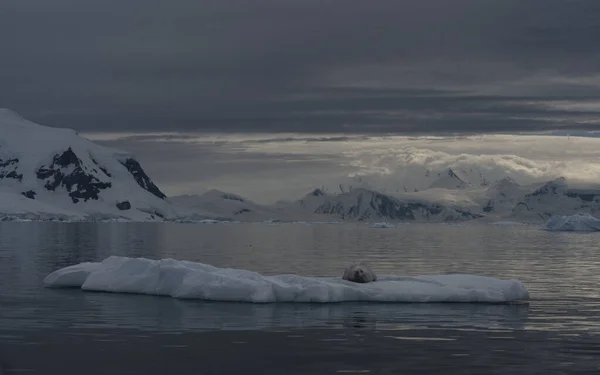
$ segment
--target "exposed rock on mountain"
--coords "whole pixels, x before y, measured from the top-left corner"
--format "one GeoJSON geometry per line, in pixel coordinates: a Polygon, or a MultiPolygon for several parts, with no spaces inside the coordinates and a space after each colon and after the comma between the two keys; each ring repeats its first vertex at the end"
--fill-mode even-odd
{"type": "Polygon", "coordinates": [[[146,174],[133,155],[98,145],[78,135],[74,130],[45,127],[26,120],[10,110],[0,109],[0,190],[4,199],[0,204],[0,215],[19,214],[32,210],[31,214],[47,217],[57,214],[79,218],[91,217],[120,218],[139,220],[153,220],[177,214],[169,203],[164,201],[165,196],[146,174]],[[25,206],[23,199],[30,201],[25,206]]]}

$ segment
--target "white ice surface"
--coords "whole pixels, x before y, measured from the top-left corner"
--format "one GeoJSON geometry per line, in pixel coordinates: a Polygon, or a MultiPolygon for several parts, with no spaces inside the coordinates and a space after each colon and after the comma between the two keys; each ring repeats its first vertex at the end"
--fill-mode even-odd
{"type": "Polygon", "coordinates": [[[264,276],[247,270],[223,269],[204,264],[170,259],[155,260],[112,256],[99,263],[83,263],[58,270],[47,276],[44,281],[47,286],[58,287],[80,287],[84,290],[123,293],[133,293],[169,296],[179,298],[219,301],[238,301],[258,303],[277,302],[318,302],[322,303],[352,301],[391,302],[503,302],[529,299],[528,291],[520,281],[470,275],[452,275],[405,277],[399,276],[381,276],[377,282],[361,284],[346,281],[339,277],[307,277],[295,275],[264,276]]]}
{"type": "Polygon", "coordinates": [[[576,214],[578,215],[562,216],[554,216],[549,219],[546,225],[546,229],[550,231],[584,231],[588,232],[593,231],[600,231],[600,220],[588,214],[576,214]]]}

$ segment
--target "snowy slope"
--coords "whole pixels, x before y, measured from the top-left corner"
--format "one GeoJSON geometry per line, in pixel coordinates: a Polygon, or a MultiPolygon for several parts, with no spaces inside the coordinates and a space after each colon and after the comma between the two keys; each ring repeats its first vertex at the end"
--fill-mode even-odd
{"type": "Polygon", "coordinates": [[[366,189],[358,188],[348,192],[335,195],[324,194],[317,190],[291,205],[291,209],[300,211],[305,210],[313,214],[333,216],[343,220],[374,221],[386,220],[403,221],[460,221],[476,219],[483,216],[466,210],[413,197],[408,194],[402,197],[397,197],[366,189]]]}
{"type": "Polygon", "coordinates": [[[548,221],[545,228],[550,231],[561,231],[584,232],[593,232],[600,231],[600,220],[588,214],[580,214],[565,216],[552,216],[548,221]]]}
{"type": "Polygon", "coordinates": [[[285,212],[274,207],[262,206],[238,195],[217,190],[211,190],[202,195],[185,195],[170,197],[168,201],[178,206],[189,208],[198,211],[203,212],[211,216],[230,220],[243,221],[261,221],[278,218],[285,216],[285,212]]]}
{"type": "Polygon", "coordinates": [[[470,188],[471,184],[465,181],[458,176],[452,169],[448,169],[445,173],[437,173],[438,179],[433,182],[429,187],[430,188],[460,189],[470,188]]]}
{"type": "Polygon", "coordinates": [[[482,207],[481,209],[486,215],[503,217],[509,215],[518,202],[522,201],[531,188],[526,186],[521,186],[515,182],[512,178],[507,177],[494,183],[490,186],[481,191],[480,195],[476,196],[475,200],[482,207]]]}
{"type": "Polygon", "coordinates": [[[333,194],[329,194],[318,188],[317,188],[300,199],[294,202],[289,202],[286,206],[282,201],[278,206],[283,207],[289,210],[295,210],[303,212],[315,213],[319,207],[329,200],[334,199],[337,195],[333,194]]]}
{"type": "Polygon", "coordinates": [[[543,184],[542,186],[527,194],[518,202],[510,213],[510,217],[522,220],[546,220],[552,216],[557,215],[572,215],[580,213],[595,214],[600,213],[600,190],[582,190],[569,188],[566,179],[561,177],[543,184]]]}
{"type": "Polygon", "coordinates": [[[0,216],[31,213],[50,217],[54,215],[67,215],[74,219],[89,218],[124,218],[138,220],[156,220],[177,214],[172,205],[164,200],[165,196],[144,172],[141,166],[131,154],[97,145],[80,136],[74,130],[45,127],[26,120],[10,110],[0,108],[0,216]]]}

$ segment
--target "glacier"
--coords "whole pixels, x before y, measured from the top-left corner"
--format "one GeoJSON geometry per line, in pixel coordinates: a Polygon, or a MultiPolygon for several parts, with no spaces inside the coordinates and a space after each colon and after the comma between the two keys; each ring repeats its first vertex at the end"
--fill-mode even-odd
{"type": "Polygon", "coordinates": [[[548,221],[545,228],[549,231],[563,231],[586,232],[600,231],[600,220],[589,214],[585,213],[580,213],[575,215],[559,216],[552,216],[548,221]]]}
{"type": "Polygon", "coordinates": [[[309,277],[290,274],[269,276],[242,269],[220,268],[205,264],[168,258],[159,260],[111,256],[100,262],[86,262],[60,269],[46,276],[44,283],[46,287],[76,287],[89,291],[157,295],[183,299],[261,303],[285,302],[324,303],[353,301],[374,302],[427,302],[500,303],[529,300],[529,294],[523,283],[517,280],[504,280],[483,276],[457,274],[432,276],[381,276],[377,282],[362,284],[348,282],[339,277],[309,277]]]}

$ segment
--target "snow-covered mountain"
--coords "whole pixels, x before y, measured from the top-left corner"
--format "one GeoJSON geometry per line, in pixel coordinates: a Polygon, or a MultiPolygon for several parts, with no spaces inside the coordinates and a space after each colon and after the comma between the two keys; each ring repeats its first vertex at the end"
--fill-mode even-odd
{"type": "Polygon", "coordinates": [[[510,216],[520,219],[533,219],[546,220],[552,216],[557,215],[571,215],[579,213],[587,213],[592,215],[600,213],[600,190],[586,189],[570,189],[565,178],[562,177],[543,184],[542,186],[527,194],[516,204],[512,211],[510,216]]]}
{"type": "Polygon", "coordinates": [[[174,197],[167,199],[172,203],[227,220],[252,221],[262,221],[274,219],[284,221],[379,221],[383,220],[394,221],[414,221],[433,222],[462,221],[471,220],[483,217],[483,215],[469,210],[429,200],[425,198],[408,194],[401,197],[389,195],[372,190],[357,188],[345,193],[335,194],[328,194],[319,189],[315,189],[297,201],[287,202],[279,202],[274,205],[260,205],[237,195],[214,190],[200,196],[194,195],[187,195],[174,197]]]}
{"type": "Polygon", "coordinates": [[[257,204],[252,201],[235,194],[223,192],[218,190],[211,190],[201,195],[181,195],[168,198],[168,201],[178,206],[188,208],[197,211],[203,212],[210,216],[227,220],[248,221],[261,221],[278,218],[285,215],[285,211],[279,210],[274,207],[264,206],[257,204]]]}
{"type": "Polygon", "coordinates": [[[0,109],[0,218],[16,217],[36,219],[52,218],[67,219],[121,218],[137,220],[155,220],[178,215],[173,206],[164,200],[165,194],[154,184],[133,155],[98,145],[80,136],[74,130],[46,127],[32,122],[7,109],[0,109]]]}
{"type": "Polygon", "coordinates": [[[381,193],[373,190],[358,188],[345,193],[335,195],[325,194],[317,189],[292,205],[292,209],[300,211],[305,210],[312,214],[332,216],[342,220],[375,221],[387,220],[396,221],[459,221],[472,220],[484,216],[467,210],[410,196],[399,197],[381,193]]]}
{"type": "MultiPolygon", "coordinates": [[[[493,221],[507,219],[525,222],[542,222],[554,215],[573,215],[579,213],[586,213],[600,215],[600,189],[570,189],[565,179],[561,178],[542,184],[520,185],[511,178],[507,177],[490,184],[471,186],[460,184],[450,184],[453,188],[434,187],[422,191],[396,194],[386,194],[370,189],[353,189],[346,193],[329,194],[317,189],[300,200],[287,206],[299,211],[303,209],[321,215],[331,215],[347,220],[452,221],[477,220],[493,221]]],[[[446,181],[458,182],[460,178],[449,173],[443,177],[446,181]]]]}
{"type": "MultiPolygon", "coordinates": [[[[272,219],[287,221],[404,221],[431,222],[484,221],[508,220],[526,222],[545,222],[551,215],[571,215],[582,212],[591,214],[600,213],[600,190],[586,189],[569,189],[564,179],[558,179],[542,184],[521,186],[508,176],[487,186],[456,186],[452,188],[436,187],[416,192],[388,194],[371,189],[357,188],[335,194],[327,193],[318,187],[297,201],[281,201],[271,206],[257,204],[237,195],[213,190],[201,196],[183,196],[170,198],[173,203],[218,217],[243,221],[262,221],[272,219]]],[[[451,179],[456,178],[448,174],[451,179]]]]}
{"type": "Polygon", "coordinates": [[[481,197],[478,201],[481,206],[482,204],[482,211],[489,215],[495,215],[504,216],[511,212],[515,205],[522,200],[529,190],[528,187],[521,186],[509,177],[503,179],[494,183],[486,189],[481,197]]]}

